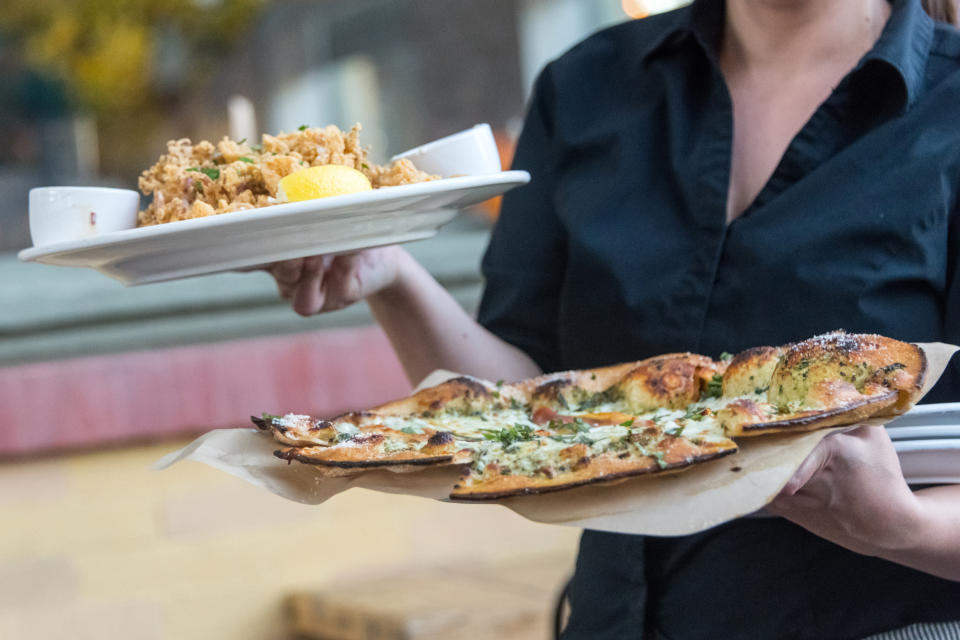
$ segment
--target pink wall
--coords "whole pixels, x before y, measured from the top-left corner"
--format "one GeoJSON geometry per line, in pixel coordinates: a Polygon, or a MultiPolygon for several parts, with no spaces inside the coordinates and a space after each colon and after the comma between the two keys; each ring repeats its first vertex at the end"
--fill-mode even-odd
{"type": "Polygon", "coordinates": [[[98,445],[110,442],[227,427],[248,426],[250,414],[298,412],[326,416],[347,410],[368,407],[409,393],[410,387],[382,331],[374,326],[284,336],[82,358],[0,368],[0,455],[28,453],[51,449],[98,445]]]}

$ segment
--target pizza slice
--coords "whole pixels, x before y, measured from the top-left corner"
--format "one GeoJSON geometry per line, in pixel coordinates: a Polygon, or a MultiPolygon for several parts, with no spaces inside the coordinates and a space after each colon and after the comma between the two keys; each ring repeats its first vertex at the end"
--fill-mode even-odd
{"type": "Polygon", "coordinates": [[[421,467],[468,462],[470,453],[461,445],[471,441],[484,441],[484,433],[522,423],[532,426],[518,392],[499,383],[494,384],[463,376],[423,390],[406,398],[363,411],[345,413],[327,420],[296,414],[277,416],[266,414],[251,419],[259,428],[271,432],[275,440],[289,446],[274,453],[279,457],[329,468],[357,470],[390,467],[394,470],[414,470],[421,467]]]}
{"type": "Polygon", "coordinates": [[[489,440],[474,446],[472,460],[450,495],[453,500],[491,500],[511,496],[539,494],[591,484],[615,482],[630,477],[681,469],[735,452],[738,448],[733,441],[715,433],[692,430],[690,435],[684,434],[684,422],[636,418],[620,413],[583,414],[567,421],[565,416],[551,419],[547,429],[534,432],[515,428],[501,431],[489,440]],[[626,420],[618,424],[610,424],[626,416],[626,420]]]}
{"type": "Polygon", "coordinates": [[[327,419],[298,414],[252,416],[251,420],[258,428],[270,432],[278,442],[292,446],[332,446],[360,432],[375,432],[383,428],[419,432],[425,429],[456,431],[458,434],[478,438],[482,430],[528,420],[525,394],[514,385],[495,384],[467,376],[461,376],[422,390],[408,397],[381,405],[368,410],[349,412],[327,419]]]}
{"type": "Polygon", "coordinates": [[[470,459],[470,452],[461,448],[450,432],[427,429],[417,433],[380,427],[376,432],[360,432],[332,446],[291,447],[276,451],[275,455],[290,462],[294,460],[323,467],[345,470],[366,470],[389,467],[405,467],[397,470],[410,470],[421,467],[467,463],[470,459]]]}
{"type": "Polygon", "coordinates": [[[905,412],[915,403],[921,392],[927,364],[923,351],[915,345],[876,335],[847,333],[836,331],[783,347],[761,347],[745,351],[733,358],[723,375],[722,392],[716,415],[725,433],[731,436],[747,436],[788,431],[806,431],[859,422],[867,418],[891,416],[905,412]]]}

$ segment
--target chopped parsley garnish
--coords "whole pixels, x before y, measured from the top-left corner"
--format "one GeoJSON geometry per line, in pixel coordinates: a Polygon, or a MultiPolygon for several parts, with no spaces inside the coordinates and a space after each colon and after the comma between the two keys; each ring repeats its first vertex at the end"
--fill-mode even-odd
{"type": "Polygon", "coordinates": [[[220,176],[220,169],[215,168],[191,167],[186,170],[190,171],[202,173],[208,177],[212,180],[217,180],[220,176]]]}
{"type": "Polygon", "coordinates": [[[513,410],[518,410],[522,408],[522,407],[521,403],[514,398],[510,398],[510,408],[513,410]]]}
{"type": "Polygon", "coordinates": [[[262,144],[252,144],[254,145],[250,145],[251,150],[258,152],[258,153],[263,151],[263,147],[262,144]]]}
{"type": "Polygon", "coordinates": [[[503,446],[508,446],[516,442],[533,440],[534,436],[533,429],[527,425],[515,424],[515,426],[497,430],[481,429],[480,431],[486,440],[500,442],[503,446]]]}
{"type": "Polygon", "coordinates": [[[422,432],[413,427],[407,426],[400,429],[400,431],[404,433],[414,435],[418,435],[422,433],[422,432]]]}
{"type": "Polygon", "coordinates": [[[678,437],[682,435],[685,425],[678,425],[675,429],[666,430],[664,433],[671,436],[678,437]]]}
{"type": "Polygon", "coordinates": [[[582,419],[576,416],[571,422],[563,422],[559,420],[551,419],[547,425],[548,429],[554,430],[569,431],[576,433],[589,433],[591,426],[582,419]]]}
{"type": "Polygon", "coordinates": [[[623,399],[623,391],[621,387],[613,386],[602,391],[590,394],[581,389],[577,389],[582,393],[578,403],[580,411],[594,408],[601,405],[617,402],[623,399]]]}
{"type": "Polygon", "coordinates": [[[239,157],[238,159],[239,161],[251,164],[255,164],[255,161],[248,157],[243,156],[245,157],[239,157]]]}
{"type": "Polygon", "coordinates": [[[336,439],[337,443],[342,443],[353,439],[355,435],[350,433],[342,432],[337,434],[336,439]]]}
{"type": "Polygon", "coordinates": [[[635,421],[635,417],[621,423],[620,424],[619,426],[628,427],[632,427],[635,421]]]}
{"type": "Polygon", "coordinates": [[[298,131],[304,131],[304,130],[308,129],[308,125],[304,124],[298,127],[298,131]]]}
{"type": "Polygon", "coordinates": [[[580,418],[574,418],[573,422],[563,423],[557,421],[551,420],[549,424],[549,428],[554,429],[560,429],[573,432],[568,434],[553,436],[548,436],[559,442],[570,443],[574,442],[592,445],[595,441],[590,435],[591,425],[580,418]]]}
{"type": "Polygon", "coordinates": [[[246,142],[247,138],[246,137],[242,139],[236,144],[240,145],[244,144],[246,142]]]}
{"type": "Polygon", "coordinates": [[[707,397],[718,398],[722,396],[722,386],[723,378],[722,374],[716,373],[707,384],[705,394],[707,397]]]}
{"type": "Polygon", "coordinates": [[[697,421],[701,421],[706,414],[707,409],[700,407],[692,407],[687,409],[685,415],[680,419],[697,421]]]}
{"type": "Polygon", "coordinates": [[[495,398],[499,398],[500,396],[500,392],[495,390],[491,392],[491,396],[495,398]]]}
{"type": "Polygon", "coordinates": [[[202,182],[198,181],[193,182],[195,190],[199,193],[203,195],[204,191],[204,190],[202,182]]]}
{"type": "Polygon", "coordinates": [[[279,420],[282,416],[266,413],[265,412],[261,414],[261,418],[264,420],[269,421],[274,421],[279,420]]]}
{"type": "Polygon", "coordinates": [[[496,382],[495,385],[498,388],[502,387],[504,383],[504,380],[501,379],[496,382]]]}
{"type": "Polygon", "coordinates": [[[368,171],[370,167],[369,166],[367,163],[362,163],[361,165],[363,169],[368,169],[368,171]]]}
{"type": "Polygon", "coordinates": [[[732,360],[733,356],[734,355],[730,353],[725,351],[720,354],[719,360],[723,361],[727,361],[732,360]]]}

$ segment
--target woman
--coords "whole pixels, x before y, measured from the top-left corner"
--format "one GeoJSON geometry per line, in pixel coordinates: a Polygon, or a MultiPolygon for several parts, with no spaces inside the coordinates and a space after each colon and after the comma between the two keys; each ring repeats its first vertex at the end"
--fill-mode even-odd
{"type": "MultiPolygon", "coordinates": [[[[302,315],[336,309],[366,297],[413,381],[440,367],[492,379],[521,379],[543,371],[599,366],[677,350],[716,354],[762,344],[780,344],[839,327],[917,341],[960,341],[960,214],[956,213],[960,168],[960,33],[931,19],[914,0],[698,0],[692,7],[615,27],[590,38],[547,67],[538,81],[514,165],[532,172],[532,183],[508,195],[483,264],[487,285],[477,324],[402,250],[395,247],[275,265],[273,271],[282,292],[302,315]]],[[[897,637],[942,637],[934,633],[960,633],[960,486],[909,490],[883,428],[863,428],[825,439],[769,509],[781,518],[745,518],[690,537],[657,539],[585,531],[570,595],[572,610],[566,638],[858,638],[915,625],[897,637]]],[[[960,378],[953,367],[930,398],[960,400],[960,378]]]]}

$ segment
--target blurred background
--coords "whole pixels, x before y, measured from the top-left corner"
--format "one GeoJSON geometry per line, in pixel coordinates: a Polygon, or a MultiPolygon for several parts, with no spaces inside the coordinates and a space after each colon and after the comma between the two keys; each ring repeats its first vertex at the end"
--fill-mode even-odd
{"type": "MultiPolygon", "coordinates": [[[[249,415],[267,411],[327,415],[380,403],[411,390],[385,339],[362,305],[322,317],[300,319],[283,304],[266,274],[224,274],[128,289],[93,271],[19,263],[15,252],[30,246],[26,195],[33,186],[60,184],[135,187],[138,174],[156,161],[169,139],[251,138],[308,125],[362,125],[361,139],[375,161],[482,121],[491,123],[507,167],[534,78],[545,63],[598,28],[676,7],[678,0],[356,0],[4,0],[0,8],[0,170],[0,638],[358,638],[549,637],[555,598],[572,567],[578,531],[532,524],[499,507],[450,505],[354,490],[316,508],[292,504],[193,462],[155,473],[149,464],[208,429],[244,426],[249,415]],[[401,635],[388,635],[399,619],[420,621],[401,635]],[[470,633],[451,635],[451,619],[470,633]]],[[[461,215],[435,238],[408,248],[468,310],[475,309],[480,291],[479,260],[499,204],[493,200],[461,215]]]]}

